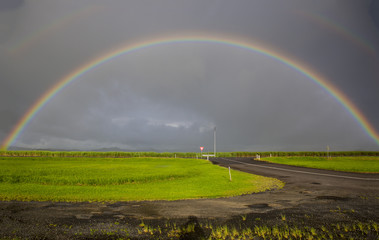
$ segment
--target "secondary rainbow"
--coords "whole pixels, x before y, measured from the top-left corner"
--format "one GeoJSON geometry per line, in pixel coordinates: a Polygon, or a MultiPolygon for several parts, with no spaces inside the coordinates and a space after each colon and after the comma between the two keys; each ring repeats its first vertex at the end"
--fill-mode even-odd
{"type": "Polygon", "coordinates": [[[361,36],[349,29],[347,27],[337,23],[337,22],[332,20],[324,15],[310,12],[306,12],[299,10],[301,11],[296,11],[297,13],[313,22],[314,23],[322,27],[327,29],[336,34],[337,34],[343,38],[347,39],[352,43],[370,55],[375,57],[375,48],[366,40],[361,36]]]}
{"type": "Polygon", "coordinates": [[[33,32],[25,37],[20,41],[13,46],[7,51],[13,55],[18,55],[24,51],[31,48],[32,46],[45,39],[49,34],[62,28],[78,20],[79,19],[84,18],[90,15],[92,15],[100,11],[102,7],[95,5],[91,5],[87,7],[80,8],[53,21],[52,22],[42,26],[39,30],[33,32]]]}
{"type": "Polygon", "coordinates": [[[59,92],[75,80],[80,78],[81,76],[105,63],[132,52],[151,47],[157,47],[163,45],[186,43],[204,43],[225,45],[251,51],[274,59],[284,64],[305,76],[323,88],[337,100],[354,118],[360,125],[365,132],[379,145],[379,135],[363,114],[360,111],[345,95],[321,75],[304,64],[299,62],[294,59],[260,43],[227,37],[201,35],[197,36],[177,36],[161,38],[156,38],[149,41],[141,41],[134,44],[127,44],[114,50],[108,52],[92,60],[77,68],[61,79],[52,87],[41,96],[29,109],[22,117],[2,143],[1,149],[6,150],[10,145],[14,144],[17,138],[23,131],[34,116],[59,92]]]}

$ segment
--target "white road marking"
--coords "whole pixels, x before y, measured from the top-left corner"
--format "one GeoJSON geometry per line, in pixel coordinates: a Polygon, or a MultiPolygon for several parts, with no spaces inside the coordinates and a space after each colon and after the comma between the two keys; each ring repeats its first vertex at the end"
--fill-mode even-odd
{"type": "Polygon", "coordinates": [[[307,174],[323,176],[333,177],[349,179],[361,180],[372,181],[379,181],[379,179],[371,178],[361,178],[357,177],[345,176],[329,174],[317,173],[304,171],[287,169],[275,167],[266,166],[256,165],[258,164],[247,163],[229,159],[224,158],[220,158],[229,161],[235,162],[248,165],[251,165],[255,167],[267,168],[272,169],[284,171],[300,173],[307,174]]]}

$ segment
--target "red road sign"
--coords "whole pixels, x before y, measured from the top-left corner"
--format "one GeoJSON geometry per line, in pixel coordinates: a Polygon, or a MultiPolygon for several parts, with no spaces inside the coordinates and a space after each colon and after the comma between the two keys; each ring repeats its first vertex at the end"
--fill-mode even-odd
{"type": "Polygon", "coordinates": [[[204,147],[200,147],[200,150],[203,151],[204,147]]]}

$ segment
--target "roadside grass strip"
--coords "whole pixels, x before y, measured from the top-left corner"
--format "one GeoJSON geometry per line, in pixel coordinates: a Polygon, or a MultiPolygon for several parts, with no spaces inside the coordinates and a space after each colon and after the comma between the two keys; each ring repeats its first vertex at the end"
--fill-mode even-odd
{"type": "Polygon", "coordinates": [[[254,175],[232,170],[233,181],[230,181],[228,169],[213,165],[209,161],[198,159],[166,158],[88,158],[30,157],[0,157],[0,201],[7,201],[15,200],[20,201],[130,201],[155,200],[170,200],[227,197],[264,191],[283,187],[283,183],[276,179],[254,175]]]}
{"type": "Polygon", "coordinates": [[[367,156],[345,157],[333,157],[329,158],[325,157],[307,157],[295,156],[293,157],[271,157],[261,158],[262,161],[295,166],[313,168],[330,170],[339,171],[349,172],[366,173],[379,173],[379,157],[373,156],[367,156]]]}

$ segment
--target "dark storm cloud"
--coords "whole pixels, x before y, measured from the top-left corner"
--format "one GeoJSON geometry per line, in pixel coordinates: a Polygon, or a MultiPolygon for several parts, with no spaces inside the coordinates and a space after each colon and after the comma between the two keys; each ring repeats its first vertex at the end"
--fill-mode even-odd
{"type": "Polygon", "coordinates": [[[0,3],[0,11],[1,11],[17,8],[19,7],[23,4],[24,0],[2,0],[0,3]]]}
{"type": "MultiPolygon", "coordinates": [[[[48,134],[70,139],[90,145],[89,141],[95,139],[126,146],[152,146],[157,149],[167,149],[173,144],[177,146],[176,139],[181,138],[180,145],[195,146],[205,138],[209,138],[213,126],[217,125],[220,130],[219,138],[225,139],[223,148],[238,148],[242,141],[245,145],[266,144],[277,144],[283,141],[289,141],[297,145],[305,144],[303,134],[313,136],[309,145],[321,140],[334,142],[339,139],[340,132],[346,131],[346,125],[352,126],[352,121],[340,126],[340,120],[346,118],[351,120],[351,116],[345,115],[331,97],[302,76],[293,75],[293,71],[269,59],[263,60],[253,54],[223,47],[201,46],[194,46],[156,48],[122,59],[116,63],[88,74],[88,78],[76,82],[66,91],[57,96],[34,121],[36,123],[29,127],[29,131],[38,133],[42,136],[31,135],[30,143],[35,143],[35,139],[43,139],[46,145],[53,141],[57,145],[57,140],[47,140],[43,136],[48,134]],[[314,127],[320,128],[316,135],[312,132],[314,127]],[[326,122],[330,122],[326,129],[321,125],[326,122]],[[163,53],[166,57],[164,62],[160,61],[163,53]],[[91,82],[95,76],[102,80],[91,82]],[[277,72],[271,72],[272,67],[277,68],[277,72]],[[320,102],[320,96],[326,100],[320,102]],[[44,121],[44,125],[37,124],[44,121]],[[99,77],[104,74],[104,78],[99,77]]],[[[94,148],[102,143],[91,143],[94,148]]]]}
{"type": "MultiPolygon", "coordinates": [[[[172,44],[165,46],[147,48],[113,60],[86,73],[50,100],[31,122],[16,142],[16,146],[38,148],[90,149],[112,147],[134,150],[146,149],[196,151],[200,144],[212,149],[213,126],[217,126],[219,147],[224,150],[322,150],[328,144],[339,149],[377,149],[375,143],[368,137],[349,113],[326,91],[303,75],[278,61],[259,54],[236,48],[212,44],[172,44]]],[[[379,130],[379,117],[375,107],[379,100],[377,93],[379,36],[367,9],[368,3],[363,1],[237,1],[108,1],[63,1],[37,0],[0,11],[0,18],[18,19],[11,32],[7,32],[0,49],[0,77],[5,80],[0,89],[0,137],[3,139],[23,113],[46,91],[66,75],[83,64],[115,48],[140,41],[183,33],[198,35],[219,35],[248,39],[255,45],[254,39],[280,50],[283,54],[320,73],[345,93],[379,130]],[[309,16],[324,16],[332,25],[324,25],[309,16]],[[368,54],[357,39],[375,49],[375,54],[368,54]],[[336,26],[346,30],[338,32],[336,26]]]]}
{"type": "Polygon", "coordinates": [[[3,0],[1,1],[0,2],[0,44],[1,44],[8,40],[13,31],[13,29],[19,18],[17,15],[12,13],[15,11],[23,5],[24,1],[25,0],[3,0]]]}
{"type": "Polygon", "coordinates": [[[372,0],[370,6],[370,12],[371,16],[373,19],[373,20],[379,30],[379,1],[377,0],[372,0]]]}

